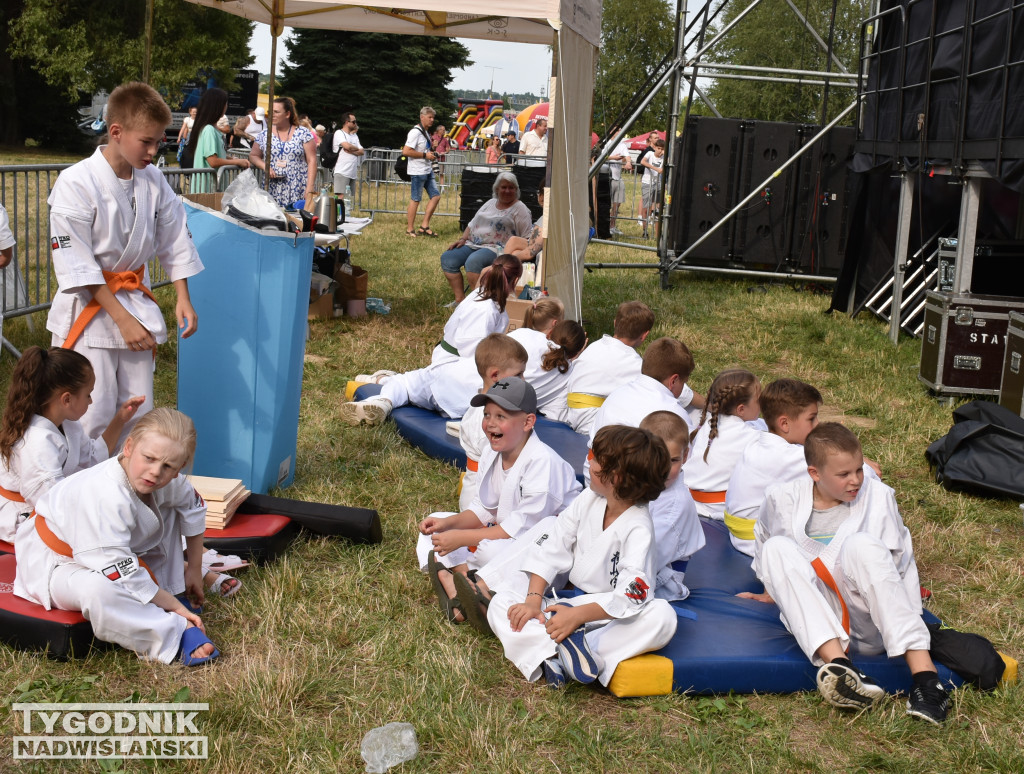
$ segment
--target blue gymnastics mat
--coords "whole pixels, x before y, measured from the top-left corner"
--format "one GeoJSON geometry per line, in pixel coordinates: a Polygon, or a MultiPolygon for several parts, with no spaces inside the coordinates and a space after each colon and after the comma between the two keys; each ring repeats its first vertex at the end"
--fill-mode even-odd
{"type": "MultiPolygon", "coordinates": [[[[816,670],[781,622],[777,606],[735,597],[739,591],[764,591],[750,566],[751,559],[733,548],[724,523],[701,519],[707,543],[689,562],[685,580],[692,593],[687,600],[672,603],[678,614],[678,627],[673,639],[664,649],[621,662],[608,688],[620,697],[665,694],[672,691],[702,694],[735,693],[788,693],[816,690],[816,670]]],[[[891,693],[906,692],[913,684],[904,658],[889,659],[884,655],[853,657],[858,667],[891,693]]],[[[960,686],[962,679],[943,665],[938,665],[940,679],[960,686]]],[[[924,621],[933,622],[939,620],[925,610],[924,621]]]]}
{"type": "MultiPolygon", "coordinates": [[[[393,410],[391,415],[401,436],[411,444],[429,456],[449,463],[463,470],[466,468],[466,456],[457,438],[448,435],[445,428],[448,419],[435,412],[413,406],[404,406],[393,410]]],[[[588,438],[575,432],[568,425],[538,416],[536,430],[538,437],[564,459],[572,465],[578,480],[583,484],[583,470],[588,448],[588,438]]],[[[380,385],[367,384],[359,387],[354,394],[355,400],[362,400],[380,393],[380,385]]]]}

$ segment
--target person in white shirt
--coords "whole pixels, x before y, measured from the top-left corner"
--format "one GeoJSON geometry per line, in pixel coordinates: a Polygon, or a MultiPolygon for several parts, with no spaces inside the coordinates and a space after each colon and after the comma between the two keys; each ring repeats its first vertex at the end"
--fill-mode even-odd
{"type": "Polygon", "coordinates": [[[333,139],[333,150],[338,156],[334,169],[334,192],[339,199],[343,199],[347,186],[354,185],[358,177],[360,164],[365,153],[357,135],[358,129],[358,123],[353,113],[349,112],[343,116],[343,126],[335,132],[333,139]]]}
{"type": "Polygon", "coordinates": [[[548,119],[544,116],[539,116],[535,120],[533,129],[522,136],[519,154],[525,156],[541,156],[546,158],[547,154],[547,139],[548,119]]]}
{"type": "Polygon", "coordinates": [[[437,155],[431,148],[430,130],[435,120],[435,112],[432,107],[423,106],[419,115],[419,123],[409,131],[401,153],[408,158],[408,172],[411,183],[411,196],[407,211],[407,235],[413,237],[421,236],[434,237],[439,236],[428,226],[440,199],[440,191],[433,176],[431,162],[437,159],[437,155]],[[414,223],[424,189],[427,193],[428,201],[420,227],[414,230],[414,223]]]}
{"type": "Polygon", "coordinates": [[[632,170],[632,165],[627,146],[624,141],[619,143],[608,157],[611,173],[611,189],[610,230],[612,234],[619,234],[623,233],[615,226],[619,207],[625,200],[625,184],[622,178],[622,172],[632,170]]]}

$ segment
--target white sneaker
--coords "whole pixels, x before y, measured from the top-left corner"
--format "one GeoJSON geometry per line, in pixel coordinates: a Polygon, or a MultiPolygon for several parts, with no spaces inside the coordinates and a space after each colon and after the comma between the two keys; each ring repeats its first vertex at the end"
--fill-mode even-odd
{"type": "Polygon", "coordinates": [[[617,235],[621,235],[624,233],[619,229],[614,227],[610,229],[610,234],[617,235]]]}
{"type": "Polygon", "coordinates": [[[397,372],[386,370],[379,370],[371,374],[360,374],[355,377],[354,381],[361,383],[366,383],[381,384],[385,380],[390,377],[397,375],[397,372]]]}
{"type": "Polygon", "coordinates": [[[460,438],[461,432],[461,420],[455,420],[445,422],[446,434],[455,438],[460,438]]]}
{"type": "Polygon", "coordinates": [[[392,402],[388,399],[379,396],[375,396],[362,401],[343,403],[340,408],[340,415],[342,420],[351,425],[358,425],[362,424],[375,425],[382,423],[390,414],[392,410],[392,402]]]}

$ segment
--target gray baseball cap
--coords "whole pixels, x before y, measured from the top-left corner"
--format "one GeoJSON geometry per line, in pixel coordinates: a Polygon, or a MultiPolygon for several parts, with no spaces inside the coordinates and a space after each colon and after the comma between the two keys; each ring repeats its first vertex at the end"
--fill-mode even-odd
{"type": "Polygon", "coordinates": [[[491,401],[508,410],[535,414],[537,410],[537,397],[534,388],[522,379],[518,377],[509,377],[498,382],[485,393],[475,395],[471,400],[471,405],[479,407],[491,401]]]}

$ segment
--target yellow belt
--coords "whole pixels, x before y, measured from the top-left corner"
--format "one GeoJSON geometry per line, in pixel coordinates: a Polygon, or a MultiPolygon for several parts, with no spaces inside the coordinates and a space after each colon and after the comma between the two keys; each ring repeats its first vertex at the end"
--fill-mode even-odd
{"type": "Polygon", "coordinates": [[[606,398],[604,397],[583,393],[570,392],[567,398],[567,404],[569,408],[577,409],[592,408],[600,408],[603,404],[606,398]]]}
{"type": "Polygon", "coordinates": [[[755,540],[754,528],[756,520],[737,517],[726,511],[724,514],[724,520],[727,527],[732,534],[739,539],[744,540],[755,540]]]}

